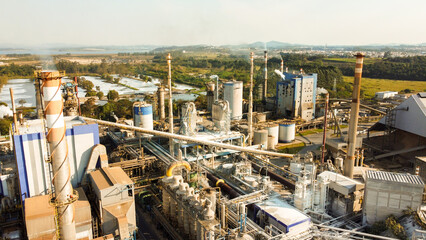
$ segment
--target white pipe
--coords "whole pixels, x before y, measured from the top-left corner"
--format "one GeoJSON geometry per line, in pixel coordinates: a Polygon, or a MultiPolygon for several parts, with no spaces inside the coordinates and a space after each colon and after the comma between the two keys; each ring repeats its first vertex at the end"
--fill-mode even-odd
{"type": "Polygon", "coordinates": [[[216,142],[207,140],[199,139],[193,137],[176,134],[169,133],[155,130],[150,130],[138,127],[132,126],[101,120],[90,118],[85,117],[81,117],[83,120],[96,122],[101,125],[116,127],[133,131],[169,138],[180,140],[207,145],[214,146],[219,148],[228,149],[255,154],[289,158],[293,158],[293,154],[287,154],[275,152],[254,149],[252,148],[244,147],[216,142]]]}

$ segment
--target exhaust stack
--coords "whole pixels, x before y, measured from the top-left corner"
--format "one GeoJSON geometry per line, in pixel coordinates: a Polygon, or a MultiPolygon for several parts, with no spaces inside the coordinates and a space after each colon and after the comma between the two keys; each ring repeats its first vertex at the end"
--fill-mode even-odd
{"type": "MultiPolygon", "coordinates": [[[[169,131],[172,135],[173,133],[173,111],[172,92],[171,73],[171,54],[169,53],[167,57],[168,71],[168,79],[169,97],[169,131]]],[[[170,154],[172,156],[174,156],[174,152],[173,139],[171,138],[169,138],[170,154]]]]}
{"type": "Polygon", "coordinates": [[[163,84],[162,82],[158,90],[159,107],[160,111],[160,120],[164,120],[165,118],[165,90],[163,84]]]}
{"type": "Polygon", "coordinates": [[[344,166],[344,175],[348,177],[353,178],[353,174],[355,158],[355,154],[357,131],[358,120],[360,101],[360,90],[362,74],[363,62],[364,56],[361,52],[356,55],[356,62],[354,79],[353,92],[351,106],[350,120],[348,134],[348,146],[347,155],[344,166]]]}
{"type": "Polygon", "coordinates": [[[267,63],[268,61],[267,56],[267,52],[265,49],[264,54],[265,67],[264,70],[265,76],[263,89],[263,93],[262,100],[265,101],[266,101],[267,95],[267,80],[268,76],[267,69],[267,63]]]}
{"type": "Polygon", "coordinates": [[[253,138],[253,81],[254,63],[254,54],[252,51],[250,54],[250,62],[251,66],[250,75],[250,84],[249,101],[248,120],[249,135],[248,144],[250,146],[251,146],[253,138]]]}
{"type": "Polygon", "coordinates": [[[68,157],[68,147],[65,134],[66,130],[65,122],[63,116],[63,101],[60,90],[61,84],[61,79],[64,73],[57,71],[40,71],[36,73],[36,78],[41,79],[42,93],[45,107],[44,112],[46,121],[47,133],[46,138],[49,145],[50,156],[49,159],[52,165],[54,190],[52,194],[51,204],[56,208],[57,213],[55,217],[59,228],[56,232],[59,239],[76,239],[75,219],[74,212],[75,212],[73,203],[78,199],[78,194],[74,191],[70,181],[71,179],[70,172],[70,165],[68,157]]]}

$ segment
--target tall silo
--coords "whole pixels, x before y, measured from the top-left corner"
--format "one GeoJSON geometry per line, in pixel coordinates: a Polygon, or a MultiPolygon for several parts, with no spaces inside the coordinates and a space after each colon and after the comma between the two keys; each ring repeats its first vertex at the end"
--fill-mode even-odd
{"type": "Polygon", "coordinates": [[[229,104],[231,112],[231,119],[234,120],[240,120],[242,117],[242,113],[243,91],[243,83],[240,81],[230,81],[224,83],[224,100],[229,102],[229,104]]]}

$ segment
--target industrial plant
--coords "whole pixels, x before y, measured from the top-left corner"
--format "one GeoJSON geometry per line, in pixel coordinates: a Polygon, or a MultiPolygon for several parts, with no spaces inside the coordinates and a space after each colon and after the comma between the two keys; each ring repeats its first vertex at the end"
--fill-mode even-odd
{"type": "MultiPolygon", "coordinates": [[[[280,68],[271,72],[280,78],[273,87],[268,74],[268,52],[263,50],[263,56],[250,53],[250,79],[248,83],[211,76],[205,88],[206,107],[199,110],[193,101],[187,101],[174,111],[172,54],[168,54],[163,63],[168,77],[158,84],[156,92],[134,102],[132,108],[133,119],[120,119],[111,112],[111,122],[81,115],[77,78],[63,81],[67,76],[63,71],[41,69],[34,72],[34,79],[37,119],[27,119],[17,112],[12,88],[10,94],[13,110],[13,122],[10,132],[10,147],[13,157],[1,161],[1,177],[2,239],[135,239],[247,240],[360,239],[395,239],[374,231],[379,223],[388,222],[389,217],[411,216],[412,225],[426,226],[424,183],[426,176],[426,93],[417,93],[406,99],[396,101],[397,94],[385,92],[376,94],[379,99],[395,99],[392,105],[380,106],[366,106],[360,100],[364,54],[358,53],[355,57],[352,99],[332,99],[326,90],[317,87],[318,73],[301,70],[289,70],[283,59],[280,68]],[[412,167],[394,170],[371,164],[374,160],[402,155],[412,167]],[[260,68],[263,78],[259,88],[254,85],[255,57],[265,63],[260,68]],[[373,113],[370,117],[376,119],[376,123],[365,127],[366,111],[373,113]],[[302,134],[306,129],[317,132],[318,141],[302,134]],[[294,152],[286,151],[292,145],[310,142],[294,152]],[[268,96],[268,86],[276,89],[276,96],[268,96]]],[[[411,239],[426,239],[426,231],[412,226],[411,239]]]]}

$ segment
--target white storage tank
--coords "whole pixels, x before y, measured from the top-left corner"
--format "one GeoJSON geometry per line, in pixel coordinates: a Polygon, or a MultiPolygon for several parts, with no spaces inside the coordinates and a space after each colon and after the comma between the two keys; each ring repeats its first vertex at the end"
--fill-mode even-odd
{"type": "Polygon", "coordinates": [[[295,123],[291,123],[285,122],[287,123],[280,123],[279,126],[279,141],[282,142],[287,143],[292,142],[295,138],[295,123]]]}
{"type": "Polygon", "coordinates": [[[134,126],[144,128],[149,130],[153,130],[153,116],[152,105],[144,102],[135,102],[133,105],[133,110],[134,126]]]}
{"type": "Polygon", "coordinates": [[[231,112],[231,119],[234,120],[240,120],[242,117],[243,95],[243,83],[240,81],[232,81],[228,82],[224,82],[224,100],[229,102],[229,104],[231,112]]]}
{"type": "Polygon", "coordinates": [[[263,145],[263,148],[266,149],[267,149],[268,139],[268,131],[263,129],[261,130],[255,130],[254,133],[254,137],[253,144],[256,145],[263,145]]]}
{"type": "MultiPolygon", "coordinates": [[[[279,140],[279,125],[277,124],[271,124],[266,126],[266,130],[268,130],[268,136],[271,136],[272,139],[270,140],[274,143],[274,147],[278,144],[279,140]]],[[[273,147],[271,146],[267,146],[271,149],[273,147]]]]}

